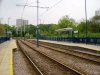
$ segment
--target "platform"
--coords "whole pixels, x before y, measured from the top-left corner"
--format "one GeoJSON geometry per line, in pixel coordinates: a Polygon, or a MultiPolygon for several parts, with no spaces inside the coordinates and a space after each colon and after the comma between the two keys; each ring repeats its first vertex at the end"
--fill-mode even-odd
{"type": "Polygon", "coordinates": [[[53,43],[65,45],[72,46],[76,46],[85,48],[94,50],[99,51],[100,51],[100,45],[93,45],[82,43],[78,43],[66,42],[56,41],[44,40],[38,40],[41,41],[53,43]]]}
{"type": "Polygon", "coordinates": [[[0,45],[0,75],[13,75],[13,57],[12,50],[13,48],[17,48],[16,43],[16,41],[14,40],[10,40],[5,42],[1,44],[0,45]]]}

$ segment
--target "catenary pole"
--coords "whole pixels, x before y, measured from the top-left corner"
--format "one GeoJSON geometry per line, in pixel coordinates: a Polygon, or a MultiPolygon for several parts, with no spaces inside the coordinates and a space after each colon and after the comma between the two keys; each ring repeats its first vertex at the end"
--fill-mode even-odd
{"type": "Polygon", "coordinates": [[[36,7],[37,9],[37,22],[36,33],[36,37],[37,43],[37,47],[39,47],[39,30],[38,32],[39,28],[38,26],[39,22],[39,8],[41,8],[45,9],[43,8],[48,9],[50,7],[43,7],[39,6],[39,0],[37,0],[37,6],[29,6],[25,4],[26,5],[15,5],[18,6],[22,6],[26,7],[24,6],[32,7],[36,7]]]}
{"type": "Polygon", "coordinates": [[[39,39],[38,28],[38,24],[39,12],[39,0],[37,0],[37,28],[36,33],[37,43],[37,47],[39,47],[39,39]]]}
{"type": "Polygon", "coordinates": [[[86,41],[85,41],[87,45],[87,4],[86,0],[85,1],[85,19],[86,23],[85,30],[86,37],[86,41]]]}

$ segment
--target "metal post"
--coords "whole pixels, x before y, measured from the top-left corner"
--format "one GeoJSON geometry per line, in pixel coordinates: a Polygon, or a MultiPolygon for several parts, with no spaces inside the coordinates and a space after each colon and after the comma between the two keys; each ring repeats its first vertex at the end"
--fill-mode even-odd
{"type": "Polygon", "coordinates": [[[9,26],[9,22],[10,18],[8,18],[8,24],[9,26]]]}
{"type": "Polygon", "coordinates": [[[39,12],[39,0],[37,0],[37,34],[36,32],[37,36],[36,34],[37,38],[37,47],[39,47],[39,42],[38,31],[38,18],[39,14],[38,16],[39,12]]]}
{"type": "Polygon", "coordinates": [[[1,23],[1,17],[0,19],[0,25],[1,23]]]}
{"type": "Polygon", "coordinates": [[[16,34],[17,36],[15,37],[18,37],[18,27],[16,27],[16,34]]]}
{"type": "Polygon", "coordinates": [[[39,12],[39,8],[44,8],[48,9],[50,7],[40,7],[39,4],[39,0],[37,0],[37,6],[31,6],[24,4],[26,5],[15,5],[18,6],[22,6],[26,7],[24,6],[32,7],[36,7],[37,9],[37,24],[36,35],[37,43],[37,47],[39,47],[39,35],[38,28],[39,30],[38,26],[39,18],[38,19],[39,15],[38,16],[39,12]]]}
{"type": "Polygon", "coordinates": [[[79,30],[78,32],[78,39],[79,37],[79,30]]]}
{"type": "Polygon", "coordinates": [[[87,8],[86,4],[87,6],[86,0],[85,1],[85,13],[86,25],[85,30],[86,28],[85,32],[86,30],[86,41],[85,41],[87,45],[87,8]]]}
{"type": "Polygon", "coordinates": [[[8,18],[8,23],[6,31],[6,37],[9,37],[7,33],[8,31],[9,22],[10,18],[8,18]]]}
{"type": "Polygon", "coordinates": [[[72,42],[74,42],[74,30],[72,30],[72,42]]]}
{"type": "Polygon", "coordinates": [[[25,30],[26,32],[25,27],[26,27],[24,21],[25,20],[23,20],[24,32],[24,41],[25,39],[25,30]]]}
{"type": "Polygon", "coordinates": [[[22,28],[23,24],[23,20],[21,18],[21,40],[23,37],[23,29],[22,28]]]}

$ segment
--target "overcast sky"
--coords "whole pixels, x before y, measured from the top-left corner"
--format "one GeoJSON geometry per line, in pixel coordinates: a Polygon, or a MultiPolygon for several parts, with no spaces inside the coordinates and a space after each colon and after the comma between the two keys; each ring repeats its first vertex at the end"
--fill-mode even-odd
{"type": "MultiPolygon", "coordinates": [[[[76,20],[78,22],[82,19],[86,18],[85,17],[85,10],[84,12],[85,8],[84,10],[85,5],[84,7],[85,0],[62,0],[61,2],[54,7],[47,11],[47,9],[41,9],[40,7],[39,12],[39,16],[40,14],[39,18],[41,19],[40,22],[43,23],[58,23],[59,19],[63,16],[67,15],[72,18],[76,20]],[[41,17],[41,14],[45,12],[46,10],[47,12],[43,15],[41,17]]],[[[0,1],[0,18],[2,18],[2,22],[5,23],[7,23],[7,18],[10,18],[10,24],[15,24],[15,20],[21,17],[21,12],[22,14],[23,7],[17,7],[16,4],[19,4],[24,5],[26,2],[26,0],[2,0],[2,4],[1,1],[1,0],[0,1]]],[[[88,19],[95,15],[95,11],[99,9],[100,9],[100,0],[87,0],[87,7],[88,19]]],[[[29,23],[34,24],[36,24],[36,8],[32,7],[25,7],[23,18],[29,20],[29,23]]],[[[61,0],[39,0],[39,5],[45,7],[45,6],[50,7],[51,7],[55,4],[61,0]]],[[[27,2],[28,5],[36,6],[36,0],[28,0],[28,4],[27,2]]]]}

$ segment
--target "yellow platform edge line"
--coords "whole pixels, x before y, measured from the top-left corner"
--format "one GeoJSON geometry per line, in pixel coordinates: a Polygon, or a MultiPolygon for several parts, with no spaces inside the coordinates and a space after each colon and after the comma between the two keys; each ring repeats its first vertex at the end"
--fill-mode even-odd
{"type": "Polygon", "coordinates": [[[11,48],[10,53],[10,75],[13,75],[13,50],[11,48]]]}

